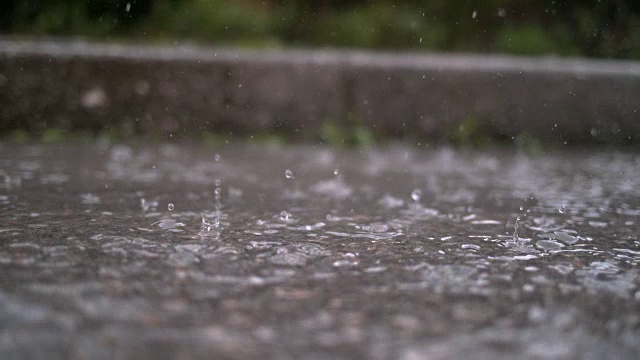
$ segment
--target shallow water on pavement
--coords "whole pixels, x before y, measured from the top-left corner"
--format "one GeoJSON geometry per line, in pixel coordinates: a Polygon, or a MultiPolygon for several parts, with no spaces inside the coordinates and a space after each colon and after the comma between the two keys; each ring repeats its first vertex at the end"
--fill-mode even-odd
{"type": "Polygon", "coordinates": [[[0,145],[0,357],[31,356],[95,358],[175,356],[252,358],[264,354],[272,358],[464,358],[471,353],[477,358],[525,356],[531,358],[634,358],[640,350],[640,239],[640,154],[590,150],[556,151],[540,157],[500,150],[472,152],[391,147],[383,150],[337,151],[322,147],[272,147],[241,145],[213,148],[182,145],[0,145]]]}

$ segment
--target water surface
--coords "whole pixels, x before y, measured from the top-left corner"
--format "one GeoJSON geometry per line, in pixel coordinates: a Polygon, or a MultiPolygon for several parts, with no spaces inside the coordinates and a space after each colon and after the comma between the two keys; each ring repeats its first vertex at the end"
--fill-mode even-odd
{"type": "Polygon", "coordinates": [[[242,358],[366,358],[436,359],[520,357],[537,358],[635,358],[640,351],[640,284],[638,277],[640,254],[640,154],[608,151],[555,151],[540,157],[503,150],[473,152],[392,147],[383,150],[337,151],[322,147],[265,147],[242,145],[215,148],[180,145],[0,145],[0,357],[92,358],[154,358],[160,356],[195,358],[225,357],[242,358]]]}

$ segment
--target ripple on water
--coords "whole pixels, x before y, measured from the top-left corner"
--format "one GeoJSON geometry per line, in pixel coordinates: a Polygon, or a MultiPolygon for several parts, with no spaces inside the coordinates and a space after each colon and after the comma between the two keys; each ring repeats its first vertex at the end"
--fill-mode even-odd
{"type": "Polygon", "coordinates": [[[275,254],[269,258],[270,262],[277,265],[302,266],[306,264],[308,259],[302,254],[295,252],[284,251],[275,254]]]}
{"type": "Polygon", "coordinates": [[[394,197],[388,194],[385,194],[378,202],[378,204],[386,208],[391,209],[398,208],[404,206],[404,202],[402,199],[394,197]]]}
{"type": "Polygon", "coordinates": [[[556,241],[552,240],[540,240],[536,242],[536,246],[541,249],[549,251],[552,250],[558,250],[563,249],[564,245],[556,241]]]}
{"type": "Polygon", "coordinates": [[[100,197],[94,194],[88,193],[86,193],[81,195],[81,200],[82,204],[89,205],[96,205],[101,203],[101,201],[100,197]]]}
{"type": "Polygon", "coordinates": [[[639,274],[636,269],[624,271],[618,266],[608,262],[600,261],[596,261],[583,268],[575,271],[577,281],[583,285],[589,291],[595,294],[609,294],[624,298],[630,298],[637,288],[635,282],[639,274]]]}
{"type": "Polygon", "coordinates": [[[199,259],[196,255],[189,251],[177,251],[169,255],[168,262],[172,265],[178,267],[187,267],[199,262],[199,259]]]}
{"type": "Polygon", "coordinates": [[[174,219],[170,218],[165,218],[153,223],[152,225],[155,226],[159,227],[164,230],[171,232],[182,232],[185,231],[179,228],[186,226],[185,225],[185,224],[174,219]]]}
{"type": "Polygon", "coordinates": [[[559,231],[555,232],[553,238],[557,240],[559,240],[569,245],[574,244],[578,242],[580,238],[576,236],[571,235],[566,232],[557,232],[559,231]]]}
{"type": "Polygon", "coordinates": [[[317,194],[323,195],[331,197],[338,199],[345,199],[352,195],[353,191],[351,187],[348,186],[339,178],[335,179],[320,181],[311,186],[311,191],[317,194]]]}

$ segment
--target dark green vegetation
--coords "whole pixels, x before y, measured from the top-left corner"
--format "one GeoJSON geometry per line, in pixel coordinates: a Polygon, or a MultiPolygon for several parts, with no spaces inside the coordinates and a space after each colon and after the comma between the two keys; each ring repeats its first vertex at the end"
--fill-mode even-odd
{"type": "Polygon", "coordinates": [[[0,32],[5,34],[71,36],[82,36],[97,39],[111,39],[160,42],[189,41],[212,44],[256,47],[265,46],[318,46],[477,52],[498,52],[528,55],[554,54],[559,55],[640,59],[640,2],[633,0],[512,0],[465,1],[461,0],[407,1],[373,0],[245,0],[241,1],[195,0],[5,0],[0,15],[0,32]]]}

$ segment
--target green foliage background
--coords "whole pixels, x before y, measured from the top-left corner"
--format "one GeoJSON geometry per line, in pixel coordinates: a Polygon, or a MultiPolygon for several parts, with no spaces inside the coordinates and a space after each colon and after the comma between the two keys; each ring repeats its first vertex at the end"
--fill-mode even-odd
{"type": "Polygon", "coordinates": [[[193,42],[211,44],[256,47],[268,46],[339,47],[469,52],[495,52],[528,55],[553,54],[563,56],[579,56],[640,59],[640,0],[491,0],[475,1],[463,0],[401,1],[379,0],[149,0],[4,0],[0,14],[0,33],[24,36],[78,36],[104,40],[160,42],[193,42]]]}

